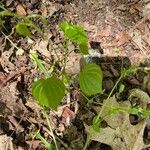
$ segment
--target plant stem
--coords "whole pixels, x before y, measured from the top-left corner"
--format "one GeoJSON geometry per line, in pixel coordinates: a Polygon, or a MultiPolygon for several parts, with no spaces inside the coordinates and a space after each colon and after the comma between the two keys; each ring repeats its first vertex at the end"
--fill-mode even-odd
{"type": "Polygon", "coordinates": [[[47,114],[45,110],[43,110],[44,115],[45,115],[48,126],[51,133],[51,135],[53,139],[55,146],[56,150],[59,150],[57,144],[53,131],[51,125],[50,119],[49,119],[47,114]]]}
{"type": "Polygon", "coordinates": [[[44,74],[46,78],[49,78],[50,76],[47,70],[43,64],[42,64],[40,60],[31,53],[32,56],[36,62],[39,68],[44,74]]]}
{"type": "MultiPolygon", "coordinates": [[[[100,117],[102,114],[102,113],[107,105],[111,96],[118,84],[122,78],[124,76],[121,75],[116,82],[114,86],[109,94],[102,107],[102,108],[99,113],[97,117],[96,118],[95,122],[97,123],[98,122],[100,117]]],[[[86,150],[91,141],[90,136],[91,135],[87,135],[86,143],[85,144],[83,150],[86,150]]],[[[89,132],[89,134],[90,134],[90,133],[89,132]]]]}
{"type": "MultiPolygon", "coordinates": [[[[46,139],[42,136],[41,135],[38,131],[37,134],[36,132],[34,136],[39,138],[44,144],[46,146],[47,150],[51,150],[51,146],[46,139]]],[[[31,148],[30,147],[30,149],[31,149],[31,148]]]]}
{"type": "Polygon", "coordinates": [[[109,94],[102,107],[102,108],[99,113],[95,121],[96,122],[98,122],[100,117],[102,114],[102,113],[107,105],[111,96],[118,84],[122,78],[122,75],[121,75],[116,82],[114,86],[109,94]]]}
{"type": "Polygon", "coordinates": [[[86,150],[89,145],[91,142],[90,135],[88,133],[87,137],[86,142],[84,146],[83,150],[86,150]]]}

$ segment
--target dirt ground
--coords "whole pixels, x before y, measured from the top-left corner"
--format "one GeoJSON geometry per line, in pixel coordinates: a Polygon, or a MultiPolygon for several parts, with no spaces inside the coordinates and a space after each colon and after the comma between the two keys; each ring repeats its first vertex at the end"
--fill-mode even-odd
{"type": "MultiPolygon", "coordinates": [[[[33,139],[32,133],[38,131],[50,142],[53,141],[47,132],[48,130],[46,120],[41,113],[41,109],[32,96],[31,91],[31,85],[34,79],[42,77],[42,74],[38,71],[28,55],[30,50],[36,50],[40,58],[45,64],[48,67],[53,64],[53,60],[58,61],[55,55],[56,51],[60,58],[62,57],[61,48],[64,42],[63,35],[58,26],[60,22],[66,20],[81,25],[87,32],[91,49],[98,49],[101,57],[93,60],[100,65],[103,71],[104,75],[103,87],[107,95],[114,85],[120,74],[120,70],[122,63],[124,67],[129,67],[132,63],[142,67],[150,67],[150,0],[64,0],[20,0],[16,1],[10,0],[1,0],[0,4],[4,6],[5,8],[18,14],[26,15],[36,13],[46,16],[48,20],[48,27],[42,30],[43,34],[47,33],[48,38],[44,38],[38,33],[34,32],[30,38],[18,36],[16,33],[9,35],[13,26],[15,25],[16,20],[10,17],[5,19],[5,27],[8,32],[1,28],[0,35],[0,150],[10,149],[11,150],[44,150],[44,146],[39,139],[33,139]],[[22,48],[24,52],[21,56],[16,53],[18,48],[22,48]]],[[[80,95],[78,90],[72,86],[72,90],[64,99],[56,113],[49,110],[49,116],[53,122],[53,128],[60,150],[82,150],[85,143],[87,126],[90,125],[92,119],[97,113],[98,105],[89,106],[85,104],[84,98],[80,95]],[[69,96],[70,102],[70,106],[66,102],[69,96]]],[[[118,101],[124,101],[128,100],[128,93],[134,88],[140,89],[150,96],[150,72],[139,71],[134,75],[128,77],[121,82],[125,85],[125,91],[120,95],[113,93],[118,101]]],[[[108,136],[100,135],[107,140],[96,137],[92,137],[94,141],[89,145],[89,150],[128,150],[129,145],[133,144],[132,142],[125,148],[124,142],[117,144],[108,138],[111,134],[103,133],[108,136]]],[[[136,147],[142,148],[133,150],[148,150],[150,143],[150,124],[145,124],[150,120],[146,120],[138,130],[138,136],[131,135],[131,137],[138,139],[136,147]]],[[[68,58],[66,66],[66,72],[73,75],[79,72],[80,66],[79,62],[81,57],[78,52],[72,52],[68,58]]],[[[132,125],[136,127],[141,125],[141,122],[134,116],[127,115],[132,118],[126,126],[132,125]]],[[[110,122],[105,120],[103,126],[108,126],[112,129],[116,128],[110,122]]],[[[95,102],[102,102],[106,95],[94,99],[95,102]]],[[[75,44],[70,43],[67,49],[72,50],[76,48],[75,44]]],[[[38,19],[34,21],[42,28],[42,23],[38,19]]],[[[129,130],[125,130],[126,134],[130,134],[129,130]]],[[[63,67],[58,64],[59,68],[63,67]]]]}

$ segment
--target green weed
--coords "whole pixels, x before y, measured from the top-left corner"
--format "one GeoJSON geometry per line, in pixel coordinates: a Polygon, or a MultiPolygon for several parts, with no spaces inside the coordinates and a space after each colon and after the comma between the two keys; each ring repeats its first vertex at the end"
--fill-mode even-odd
{"type": "MultiPolygon", "coordinates": [[[[69,90],[68,86],[70,85],[68,77],[68,73],[67,75],[64,69],[61,75],[57,76],[49,72],[43,64],[42,60],[39,59],[37,54],[32,50],[29,55],[32,60],[35,64],[37,68],[41,70],[44,75],[44,79],[39,79],[32,84],[32,93],[35,98],[43,108],[43,114],[45,115],[49,129],[55,145],[55,149],[52,144],[50,144],[38,133],[34,134],[45,144],[45,147],[49,150],[58,149],[57,143],[52,129],[50,120],[48,119],[48,115],[46,112],[46,108],[51,108],[52,110],[56,110],[64,96],[65,96],[66,90],[69,90]],[[60,76],[63,77],[61,80],[60,76]]],[[[108,115],[112,115],[119,112],[123,112],[133,114],[140,114],[144,117],[150,117],[150,110],[145,109],[140,107],[130,107],[130,108],[114,106],[107,106],[110,98],[122,79],[126,77],[131,74],[135,73],[138,68],[132,65],[129,69],[123,68],[121,70],[121,74],[108,96],[104,102],[100,111],[94,118],[91,127],[91,132],[93,130],[97,132],[101,132],[101,117],[102,113],[106,107],[110,107],[108,115]]],[[[102,84],[103,78],[103,73],[100,67],[96,64],[92,63],[89,63],[84,65],[83,69],[79,72],[79,80],[80,90],[83,95],[88,96],[93,96],[97,94],[103,94],[102,84]]],[[[31,36],[31,28],[35,29],[36,31],[40,31],[40,29],[32,20],[32,18],[39,17],[46,24],[46,19],[42,16],[34,14],[26,16],[21,16],[11,12],[5,9],[0,12],[0,27],[5,29],[5,22],[4,17],[13,17],[19,20],[14,28],[16,33],[23,36],[31,36]]],[[[84,30],[81,26],[72,24],[67,22],[62,22],[59,26],[64,33],[66,40],[69,40],[78,45],[82,56],[89,54],[88,41],[88,36],[84,30]]],[[[90,133],[89,133],[83,150],[86,150],[91,141],[90,137],[90,133]]],[[[119,93],[123,92],[125,87],[124,85],[120,84],[119,93]]],[[[87,98],[87,99],[90,104],[94,101],[87,98]]],[[[146,71],[149,71],[149,68],[145,68],[146,71]]]]}
{"type": "Polygon", "coordinates": [[[22,16],[7,10],[8,9],[6,9],[2,7],[3,9],[4,10],[0,11],[0,27],[5,29],[7,32],[7,29],[5,27],[5,17],[10,17],[18,19],[18,22],[17,23],[12,30],[12,31],[11,35],[12,33],[13,35],[14,31],[20,35],[23,36],[29,36],[31,35],[31,31],[30,28],[33,29],[34,29],[39,32],[41,32],[40,26],[39,28],[32,20],[34,18],[40,18],[46,26],[47,22],[46,24],[46,18],[40,15],[36,14],[34,14],[26,16],[22,16]]]}

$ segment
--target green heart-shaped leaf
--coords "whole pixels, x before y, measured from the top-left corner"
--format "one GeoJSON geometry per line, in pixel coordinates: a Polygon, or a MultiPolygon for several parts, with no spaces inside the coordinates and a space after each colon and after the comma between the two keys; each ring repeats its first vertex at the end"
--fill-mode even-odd
{"type": "Polygon", "coordinates": [[[19,22],[16,26],[16,32],[19,34],[23,36],[30,36],[31,34],[26,24],[22,22],[19,22]]]}
{"type": "Polygon", "coordinates": [[[38,100],[40,104],[53,109],[56,110],[61,101],[65,94],[65,87],[62,81],[56,77],[54,76],[51,77],[47,79],[41,79],[33,83],[32,88],[32,93],[34,97],[38,100]]]}
{"type": "Polygon", "coordinates": [[[85,65],[83,69],[80,73],[79,76],[80,88],[83,92],[84,93],[89,96],[94,95],[100,93],[102,93],[102,82],[103,76],[101,68],[97,65],[93,63],[91,63],[86,65],[85,65]]]}

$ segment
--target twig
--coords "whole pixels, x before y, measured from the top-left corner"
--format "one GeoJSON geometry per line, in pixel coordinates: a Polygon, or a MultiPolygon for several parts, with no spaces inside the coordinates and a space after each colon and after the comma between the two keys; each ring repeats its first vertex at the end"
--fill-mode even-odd
{"type": "Polygon", "coordinates": [[[20,49],[20,48],[16,46],[8,36],[2,31],[1,32],[4,36],[12,45],[14,47],[18,50],[20,49]]]}

